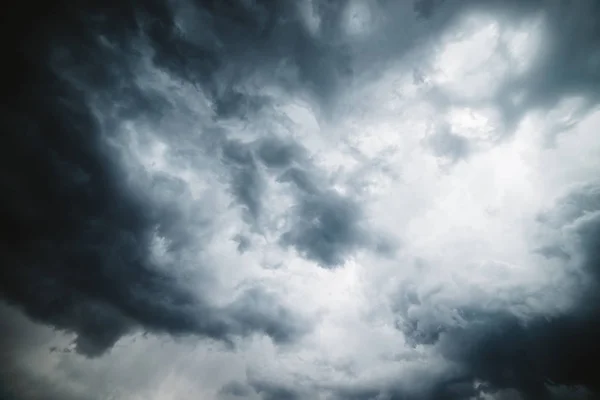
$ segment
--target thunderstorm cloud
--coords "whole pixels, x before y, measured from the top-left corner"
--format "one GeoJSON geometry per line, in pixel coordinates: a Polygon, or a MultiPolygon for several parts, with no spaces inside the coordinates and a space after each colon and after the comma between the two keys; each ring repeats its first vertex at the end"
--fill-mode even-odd
{"type": "Polygon", "coordinates": [[[600,3],[594,0],[123,0],[18,4],[5,10],[2,23],[3,72],[0,221],[0,398],[10,400],[180,399],[253,400],[530,400],[600,399],[600,29],[600,3]]]}

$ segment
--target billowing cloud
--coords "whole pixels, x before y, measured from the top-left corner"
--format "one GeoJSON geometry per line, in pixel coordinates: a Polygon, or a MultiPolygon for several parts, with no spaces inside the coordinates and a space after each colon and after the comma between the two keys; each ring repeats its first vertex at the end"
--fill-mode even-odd
{"type": "Polygon", "coordinates": [[[0,397],[30,399],[212,398],[217,399],[581,399],[598,397],[600,377],[593,365],[598,358],[600,327],[600,215],[599,154],[600,10],[595,1],[339,1],[179,0],[165,3],[145,0],[48,7],[34,15],[14,14],[28,29],[4,34],[7,62],[16,73],[6,86],[2,161],[1,327],[0,397]]]}

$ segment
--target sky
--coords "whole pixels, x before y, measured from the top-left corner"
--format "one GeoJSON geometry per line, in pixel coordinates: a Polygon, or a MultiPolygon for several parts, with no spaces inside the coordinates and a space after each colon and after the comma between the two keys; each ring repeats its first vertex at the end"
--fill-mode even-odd
{"type": "Polygon", "coordinates": [[[5,11],[2,25],[3,73],[0,239],[0,400],[560,400],[600,398],[600,286],[600,3],[594,0],[110,0],[54,3],[5,11]]]}

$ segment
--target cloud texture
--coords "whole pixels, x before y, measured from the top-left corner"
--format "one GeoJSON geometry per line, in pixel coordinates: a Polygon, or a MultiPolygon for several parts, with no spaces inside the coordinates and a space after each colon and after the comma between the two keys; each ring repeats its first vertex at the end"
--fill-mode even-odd
{"type": "Polygon", "coordinates": [[[600,137],[600,7],[594,0],[566,1],[434,0],[404,1],[139,0],[48,4],[38,9],[8,11],[7,19],[22,22],[20,29],[3,28],[2,38],[11,74],[5,74],[0,179],[2,189],[0,259],[1,341],[0,397],[10,399],[367,399],[591,399],[600,397],[600,369],[594,367],[600,355],[600,137]]]}

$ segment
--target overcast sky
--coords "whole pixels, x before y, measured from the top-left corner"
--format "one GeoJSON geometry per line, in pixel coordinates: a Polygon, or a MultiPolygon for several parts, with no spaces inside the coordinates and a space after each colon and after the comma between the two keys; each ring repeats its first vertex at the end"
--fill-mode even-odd
{"type": "Polygon", "coordinates": [[[2,36],[4,61],[2,114],[0,244],[0,400],[560,400],[600,398],[600,42],[600,3],[594,0],[125,0],[48,3],[6,13],[2,36]]]}

